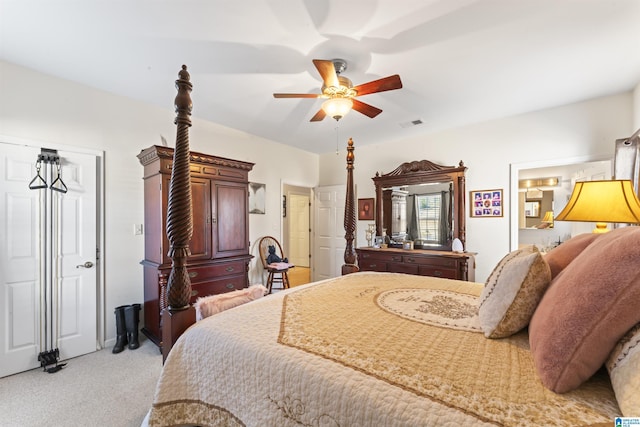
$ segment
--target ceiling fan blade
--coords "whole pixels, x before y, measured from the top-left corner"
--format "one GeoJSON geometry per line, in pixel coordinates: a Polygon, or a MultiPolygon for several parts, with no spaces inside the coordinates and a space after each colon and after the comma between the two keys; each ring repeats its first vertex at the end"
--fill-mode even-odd
{"type": "Polygon", "coordinates": [[[352,87],[357,93],[356,97],[368,94],[392,90],[399,89],[403,87],[399,75],[396,74],[391,76],[380,79],[352,87]]]}
{"type": "Polygon", "coordinates": [[[383,110],[368,104],[362,102],[356,99],[352,99],[353,105],[353,109],[371,118],[375,117],[383,111],[383,110]]]}
{"type": "Polygon", "coordinates": [[[326,116],[326,113],[324,112],[325,111],[321,109],[309,120],[312,122],[318,121],[322,121],[326,116]]]}
{"type": "Polygon", "coordinates": [[[340,85],[338,79],[335,67],[332,61],[326,60],[322,60],[314,59],[313,62],[323,80],[325,86],[330,87],[332,86],[337,87],[340,85]]]}
{"type": "Polygon", "coordinates": [[[275,93],[273,94],[274,98],[317,98],[321,95],[317,94],[299,93],[298,93],[275,93]]]}

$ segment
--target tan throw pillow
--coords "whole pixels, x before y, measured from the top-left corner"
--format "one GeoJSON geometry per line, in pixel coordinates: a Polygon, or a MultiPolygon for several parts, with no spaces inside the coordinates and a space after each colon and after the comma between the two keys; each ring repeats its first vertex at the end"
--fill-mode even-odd
{"type": "Polygon", "coordinates": [[[548,252],[544,256],[551,270],[551,277],[554,278],[589,245],[601,234],[591,233],[585,233],[574,236],[548,252]]]}
{"type": "Polygon", "coordinates": [[[638,324],[627,333],[617,344],[607,360],[606,365],[620,410],[625,417],[636,417],[640,416],[640,324],[638,324]]]}
{"type": "Polygon", "coordinates": [[[532,246],[510,252],[500,261],[489,276],[480,297],[479,314],[480,325],[486,337],[491,338],[501,338],[509,336],[521,330],[527,326],[551,279],[551,273],[548,265],[536,247],[532,246]]]}
{"type": "Polygon", "coordinates": [[[576,388],[590,377],[603,365],[611,351],[624,334],[640,321],[640,311],[638,307],[640,299],[640,227],[624,227],[609,232],[599,237],[592,243],[554,279],[535,312],[529,326],[529,337],[535,368],[543,384],[548,388],[560,394],[576,388]]]}

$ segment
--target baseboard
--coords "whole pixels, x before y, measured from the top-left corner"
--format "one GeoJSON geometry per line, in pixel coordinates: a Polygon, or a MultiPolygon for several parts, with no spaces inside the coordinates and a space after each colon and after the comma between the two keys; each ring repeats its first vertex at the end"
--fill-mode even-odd
{"type": "Polygon", "coordinates": [[[105,340],[104,344],[104,348],[107,348],[112,347],[115,345],[116,339],[115,337],[110,339],[105,340]]]}

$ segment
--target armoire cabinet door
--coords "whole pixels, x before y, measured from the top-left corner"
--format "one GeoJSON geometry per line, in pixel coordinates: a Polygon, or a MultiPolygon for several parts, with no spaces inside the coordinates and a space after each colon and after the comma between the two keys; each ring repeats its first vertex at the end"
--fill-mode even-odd
{"type": "Polygon", "coordinates": [[[193,234],[189,245],[191,253],[190,260],[212,259],[211,243],[212,239],[211,230],[211,181],[207,179],[191,177],[192,199],[193,221],[193,234]]]}
{"type": "MultiPolygon", "coordinates": [[[[211,216],[210,212],[211,188],[210,180],[196,177],[191,177],[192,197],[192,214],[193,232],[192,237],[189,243],[189,247],[191,254],[188,261],[192,261],[212,258],[211,243],[211,216]]],[[[166,233],[167,203],[165,202],[163,208],[162,222],[160,231],[163,236],[165,250],[163,254],[162,263],[167,264],[171,264],[171,259],[168,255],[170,245],[168,237],[166,233]]],[[[164,175],[164,182],[166,194],[164,200],[168,199],[170,180],[170,175],[164,175]]]]}
{"type": "Polygon", "coordinates": [[[218,258],[244,254],[248,253],[248,191],[245,183],[219,182],[213,181],[212,186],[212,210],[213,250],[213,258],[218,258]]]}

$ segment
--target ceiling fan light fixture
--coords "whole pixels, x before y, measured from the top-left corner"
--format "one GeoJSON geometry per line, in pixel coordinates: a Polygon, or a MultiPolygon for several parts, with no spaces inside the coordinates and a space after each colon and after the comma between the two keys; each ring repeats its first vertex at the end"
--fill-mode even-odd
{"type": "Polygon", "coordinates": [[[329,99],[322,104],[322,110],[329,116],[333,118],[337,121],[339,120],[351,110],[353,106],[353,101],[349,98],[336,97],[329,99]]]}

